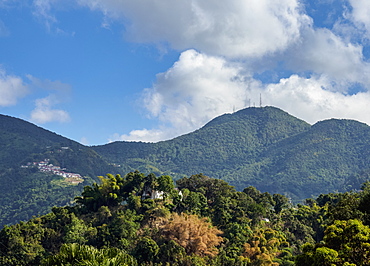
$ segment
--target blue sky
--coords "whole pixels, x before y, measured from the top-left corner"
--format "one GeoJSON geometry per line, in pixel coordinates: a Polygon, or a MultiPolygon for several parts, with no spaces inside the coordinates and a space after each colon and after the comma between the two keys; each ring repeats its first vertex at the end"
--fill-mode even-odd
{"type": "Polygon", "coordinates": [[[370,2],[366,0],[303,0],[233,0],[227,1],[207,0],[44,0],[0,0],[0,113],[24,119],[59,134],[87,145],[103,144],[117,140],[152,141],[166,140],[198,129],[214,117],[253,105],[259,106],[260,94],[264,105],[276,106],[310,123],[329,118],[343,118],[354,119],[370,124],[370,44],[370,2]]]}

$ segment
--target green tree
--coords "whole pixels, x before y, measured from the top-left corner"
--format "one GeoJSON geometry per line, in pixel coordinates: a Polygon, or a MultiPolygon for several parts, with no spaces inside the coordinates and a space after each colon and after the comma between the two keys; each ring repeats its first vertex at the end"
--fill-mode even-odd
{"type": "Polygon", "coordinates": [[[127,200],[128,197],[133,194],[138,194],[142,195],[142,191],[144,186],[145,177],[146,178],[144,174],[139,172],[140,171],[135,171],[129,173],[125,175],[123,185],[120,190],[124,200],[127,200]]]}
{"type": "Polygon", "coordinates": [[[72,212],[72,219],[70,224],[64,227],[66,232],[64,238],[64,243],[71,243],[84,244],[88,241],[90,237],[92,237],[97,234],[96,233],[96,229],[90,228],[83,222],[85,221],[78,219],[72,212]]]}
{"type": "Polygon", "coordinates": [[[370,265],[370,227],[363,225],[361,221],[357,220],[349,220],[347,221],[335,221],[333,225],[330,226],[326,229],[324,239],[326,246],[337,251],[341,259],[345,262],[354,263],[357,265],[370,265]]]}
{"type": "Polygon", "coordinates": [[[313,257],[313,266],[329,266],[336,265],[336,264],[338,261],[338,252],[332,249],[325,247],[318,247],[315,251],[315,253],[313,257]]]}
{"type": "Polygon", "coordinates": [[[168,175],[163,175],[158,178],[158,185],[157,190],[163,192],[164,192],[164,196],[167,197],[172,193],[174,192],[174,183],[172,177],[168,175]]]}
{"type": "Polygon", "coordinates": [[[185,177],[176,181],[176,183],[179,189],[183,189],[186,188],[194,192],[198,192],[203,194],[211,204],[216,201],[217,198],[221,196],[229,196],[230,193],[235,192],[234,187],[230,186],[225,180],[211,178],[202,174],[196,174],[198,175],[193,175],[189,178],[185,177]]]}
{"type": "Polygon", "coordinates": [[[362,223],[361,221],[355,219],[353,220],[348,220],[336,221],[325,230],[324,242],[315,246],[311,244],[305,244],[302,249],[304,254],[297,256],[297,265],[354,265],[361,266],[370,265],[370,228],[362,223]]]}
{"type": "Polygon", "coordinates": [[[338,257],[338,252],[332,249],[325,247],[316,247],[312,244],[310,243],[306,243],[302,248],[303,252],[304,253],[299,255],[295,258],[296,264],[296,265],[303,266],[327,266],[342,265],[338,257]]]}
{"type": "Polygon", "coordinates": [[[192,214],[199,214],[197,215],[203,214],[203,215],[207,213],[208,209],[208,204],[207,199],[202,193],[198,192],[189,191],[188,193],[184,193],[184,196],[177,206],[177,211],[180,212],[186,212],[192,214]]]}
{"type": "Polygon", "coordinates": [[[113,214],[108,224],[103,224],[97,227],[97,231],[96,238],[91,243],[95,246],[100,248],[105,246],[106,247],[116,247],[121,249],[130,250],[133,248],[133,244],[136,240],[137,236],[137,232],[140,227],[140,223],[142,216],[137,214],[134,210],[127,209],[127,210],[118,211],[113,214]]]}
{"type": "Polygon", "coordinates": [[[107,206],[112,207],[116,206],[124,200],[120,192],[121,188],[124,184],[124,179],[119,175],[114,176],[108,173],[105,177],[100,176],[101,184],[94,183],[92,186],[85,186],[82,193],[82,197],[76,197],[76,202],[82,206],[84,206],[89,211],[96,211],[102,206],[107,206]]]}
{"type": "Polygon", "coordinates": [[[273,194],[274,210],[276,214],[281,213],[281,211],[285,208],[289,207],[289,199],[286,197],[280,194],[273,194]]]}
{"type": "Polygon", "coordinates": [[[331,204],[328,205],[328,214],[330,217],[331,221],[340,220],[361,219],[363,215],[359,209],[360,200],[360,196],[358,193],[352,192],[347,192],[343,193],[340,193],[335,196],[337,197],[336,201],[331,204]]]}
{"type": "Polygon", "coordinates": [[[84,245],[80,245],[76,243],[70,244],[64,244],[61,248],[59,253],[44,260],[41,265],[44,266],[87,266],[85,265],[94,266],[135,266],[138,264],[134,258],[123,251],[115,248],[108,248],[99,250],[91,246],[84,245]]]}
{"type": "Polygon", "coordinates": [[[138,242],[135,249],[134,253],[136,258],[137,258],[140,263],[150,262],[154,262],[157,258],[160,249],[157,243],[152,239],[148,237],[142,237],[138,242]]]}
{"type": "MultiPolygon", "coordinates": [[[[34,265],[38,263],[42,257],[42,256],[45,251],[44,247],[42,245],[42,240],[44,232],[40,219],[35,219],[27,222],[21,222],[13,226],[5,226],[0,232],[0,262],[12,262],[11,266],[12,265],[22,265],[27,264],[34,265]]],[[[2,265],[6,265],[5,263],[2,265]]]]}
{"type": "Polygon", "coordinates": [[[184,262],[186,255],[185,249],[176,242],[173,240],[171,240],[161,245],[160,250],[158,256],[160,262],[165,263],[163,264],[168,263],[171,265],[180,265],[184,262]]]}

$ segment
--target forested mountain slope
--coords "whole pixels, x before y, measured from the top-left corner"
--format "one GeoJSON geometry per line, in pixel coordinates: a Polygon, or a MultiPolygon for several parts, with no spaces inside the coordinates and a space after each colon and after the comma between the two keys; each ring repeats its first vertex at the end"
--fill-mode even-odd
{"type": "Polygon", "coordinates": [[[303,121],[295,118],[276,108],[267,107],[265,108],[248,108],[233,114],[225,114],[213,120],[197,131],[178,137],[172,140],[155,143],[114,142],[106,145],[93,147],[97,152],[109,160],[120,164],[128,170],[138,167],[153,169],[157,168],[161,171],[188,175],[195,172],[217,173],[215,171],[237,170],[233,168],[241,163],[250,163],[256,160],[263,149],[271,144],[309,129],[310,125],[303,121]]]}
{"type": "Polygon", "coordinates": [[[33,215],[44,214],[50,211],[52,206],[63,206],[70,203],[76,195],[80,193],[84,185],[91,184],[93,180],[97,180],[97,175],[104,175],[108,172],[112,172],[116,169],[110,166],[93,150],[78,143],[19,119],[7,116],[0,115],[0,198],[0,225],[30,219],[33,215]],[[47,165],[53,165],[54,170],[59,167],[59,174],[65,173],[78,174],[82,178],[68,179],[53,172],[51,167],[44,167],[45,172],[41,172],[39,168],[42,162],[47,165]]]}
{"type": "Polygon", "coordinates": [[[320,122],[312,126],[277,108],[272,107],[248,108],[232,114],[226,114],[212,120],[202,128],[189,134],[181,136],[172,140],[155,143],[116,142],[101,146],[92,147],[109,161],[121,165],[123,172],[137,169],[144,172],[154,172],[158,174],[168,173],[178,178],[196,173],[203,173],[212,177],[224,179],[239,190],[251,185],[263,191],[285,194],[294,200],[298,200],[337,190],[341,191],[353,188],[358,188],[363,180],[358,174],[370,168],[369,154],[370,127],[357,121],[333,119],[320,122]]]}
{"type": "Polygon", "coordinates": [[[48,212],[51,206],[60,206],[70,204],[74,196],[79,194],[86,184],[90,184],[97,177],[108,173],[123,174],[137,169],[145,174],[154,173],[158,175],[169,174],[175,179],[200,173],[215,178],[223,179],[240,191],[249,186],[254,186],[263,191],[283,194],[297,201],[324,193],[359,189],[361,184],[368,179],[370,168],[370,127],[357,121],[332,119],[320,122],[312,126],[277,108],[271,107],[249,108],[215,118],[200,129],[174,139],[157,143],[127,142],[116,142],[100,146],[88,147],[19,119],[0,115],[0,194],[0,225],[28,219],[32,216],[48,212]],[[56,167],[62,171],[80,175],[81,179],[73,181],[54,172],[40,168],[41,162],[56,167]]]}
{"type": "Polygon", "coordinates": [[[282,141],[270,147],[261,156],[261,162],[264,166],[258,174],[263,179],[259,182],[253,183],[261,189],[274,193],[277,191],[289,191],[301,198],[308,197],[322,193],[332,192],[336,190],[343,191],[348,191],[352,189],[359,189],[361,183],[365,182],[367,177],[361,176],[361,172],[366,171],[370,168],[370,159],[369,155],[370,143],[370,128],[365,124],[350,120],[344,120],[332,119],[330,120],[322,121],[312,126],[309,130],[291,138],[282,141]]]}

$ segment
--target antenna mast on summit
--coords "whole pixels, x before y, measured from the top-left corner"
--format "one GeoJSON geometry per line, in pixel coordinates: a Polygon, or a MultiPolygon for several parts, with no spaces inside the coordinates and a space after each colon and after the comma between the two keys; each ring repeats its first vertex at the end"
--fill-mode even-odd
{"type": "Polygon", "coordinates": [[[260,92],[260,107],[262,107],[262,96],[260,92]]]}

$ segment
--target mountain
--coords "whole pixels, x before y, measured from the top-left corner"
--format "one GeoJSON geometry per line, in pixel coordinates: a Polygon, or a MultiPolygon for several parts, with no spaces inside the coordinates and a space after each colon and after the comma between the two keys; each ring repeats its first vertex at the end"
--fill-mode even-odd
{"type": "Polygon", "coordinates": [[[253,184],[257,186],[262,190],[274,192],[281,191],[287,191],[296,196],[296,198],[301,199],[305,197],[316,196],[320,193],[327,193],[335,191],[345,191],[353,189],[359,189],[362,183],[366,181],[366,176],[361,177],[362,172],[369,170],[370,166],[369,147],[370,149],[370,127],[365,124],[351,120],[345,120],[331,119],[324,121],[318,122],[305,132],[291,138],[282,141],[270,147],[260,156],[260,160],[264,167],[259,174],[262,180],[253,184]]]}
{"type": "Polygon", "coordinates": [[[255,108],[245,109],[233,114],[225,114],[211,121],[202,128],[194,132],[176,138],[172,140],[154,143],[116,142],[101,146],[96,146],[92,148],[110,161],[120,164],[127,170],[131,170],[137,167],[141,170],[158,168],[160,172],[165,172],[177,174],[187,174],[197,172],[206,172],[220,170],[234,170],[235,166],[251,162],[256,159],[263,148],[288,137],[293,136],[308,129],[310,125],[303,121],[295,118],[276,108],[269,107],[261,109],[255,108]]]}
{"type": "Polygon", "coordinates": [[[151,172],[158,174],[169,174],[177,178],[198,173],[202,173],[215,178],[224,179],[239,190],[249,186],[254,186],[263,191],[285,194],[295,201],[317,196],[321,193],[358,188],[365,179],[361,177],[361,172],[370,170],[370,157],[366,155],[370,152],[370,127],[358,121],[333,119],[319,122],[313,126],[277,108],[272,107],[248,108],[232,114],[226,114],[214,119],[197,131],[181,136],[172,140],[154,143],[116,142],[91,148],[111,162],[121,166],[123,173],[137,169],[146,173],[151,172]]]}
{"type": "Polygon", "coordinates": [[[370,127],[365,124],[351,120],[330,119],[311,125],[277,108],[271,107],[247,108],[231,114],[225,114],[214,119],[198,130],[171,140],[156,143],[128,142],[121,141],[99,146],[88,147],[17,118],[0,115],[0,194],[0,226],[22,220],[27,220],[33,216],[49,212],[52,206],[72,205],[74,197],[80,195],[84,186],[98,180],[97,177],[108,173],[123,174],[136,170],[146,174],[153,173],[157,175],[168,174],[175,179],[200,173],[215,178],[223,179],[240,191],[249,186],[256,186],[259,190],[286,195],[296,202],[311,197],[315,197],[322,193],[359,189],[362,183],[370,178],[370,127]]]}
{"type": "Polygon", "coordinates": [[[97,180],[96,176],[117,170],[110,165],[98,154],[90,148],[17,118],[0,115],[0,195],[0,225],[16,222],[20,220],[28,220],[34,215],[39,215],[49,212],[52,206],[70,204],[74,197],[80,194],[84,186],[97,180]],[[61,175],[72,176],[67,178],[61,175]]]}

